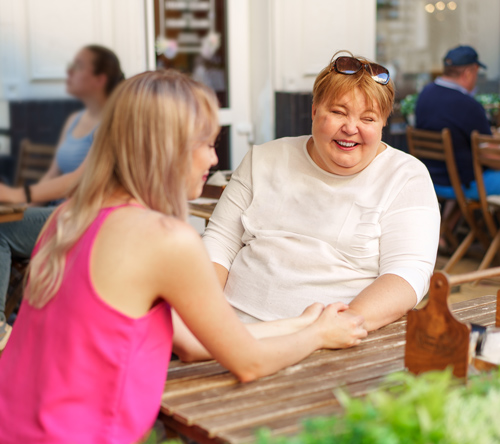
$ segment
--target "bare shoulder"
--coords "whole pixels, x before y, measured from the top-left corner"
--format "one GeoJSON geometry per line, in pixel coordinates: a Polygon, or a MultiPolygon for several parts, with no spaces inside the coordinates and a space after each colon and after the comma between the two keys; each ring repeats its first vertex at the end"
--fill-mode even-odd
{"type": "Polygon", "coordinates": [[[64,125],[64,127],[68,127],[69,126],[74,122],[78,115],[79,114],[81,113],[81,110],[73,112],[66,118],[64,125]]]}
{"type": "Polygon", "coordinates": [[[153,211],[130,208],[126,210],[132,213],[123,233],[123,238],[133,231],[133,238],[126,241],[125,251],[133,255],[136,268],[138,263],[145,269],[152,282],[158,283],[158,290],[161,294],[165,294],[164,288],[172,288],[172,282],[188,282],[194,274],[199,273],[204,269],[211,266],[208,254],[205,249],[200,235],[185,221],[153,211]]]}
{"type": "Polygon", "coordinates": [[[131,207],[126,209],[128,213],[125,229],[133,234],[137,241],[149,248],[160,253],[158,250],[165,250],[170,251],[180,249],[185,249],[190,247],[195,248],[203,245],[199,233],[185,221],[151,210],[146,210],[135,207],[131,207]]]}

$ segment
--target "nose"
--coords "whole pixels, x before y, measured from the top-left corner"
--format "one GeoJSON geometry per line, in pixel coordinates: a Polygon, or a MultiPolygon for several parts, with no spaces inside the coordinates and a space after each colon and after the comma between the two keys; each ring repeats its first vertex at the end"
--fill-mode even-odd
{"type": "Polygon", "coordinates": [[[355,119],[347,117],[345,121],[343,126],[342,129],[345,133],[349,135],[353,135],[357,133],[358,131],[357,125],[357,121],[355,119]]]}
{"type": "Polygon", "coordinates": [[[211,147],[210,153],[211,151],[211,157],[210,162],[211,160],[211,166],[213,166],[217,165],[218,161],[218,155],[217,157],[216,151],[214,147],[211,147]]]}

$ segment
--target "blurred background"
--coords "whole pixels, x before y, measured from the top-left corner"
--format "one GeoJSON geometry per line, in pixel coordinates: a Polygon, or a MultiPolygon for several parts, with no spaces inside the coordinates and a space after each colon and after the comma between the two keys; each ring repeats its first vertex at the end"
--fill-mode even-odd
{"type": "Polygon", "coordinates": [[[252,143],[262,143],[277,137],[310,133],[311,88],[315,77],[337,50],[346,49],[389,67],[397,89],[397,105],[384,134],[384,140],[398,148],[406,149],[404,131],[412,113],[411,98],[441,72],[443,55],[452,47],[462,44],[474,46],[488,69],[481,71],[477,91],[485,102],[493,102],[487,107],[493,123],[498,117],[498,105],[495,101],[500,91],[500,2],[496,0],[463,0],[431,2],[424,0],[64,0],[0,0],[0,177],[7,183],[12,181],[18,159],[19,142],[26,137],[37,143],[55,144],[66,115],[82,106],[65,93],[66,67],[80,47],[93,43],[105,45],[117,53],[127,78],[144,70],[171,67],[185,71],[214,88],[221,102],[220,121],[222,128],[217,147],[220,160],[217,169],[235,169],[252,143]]]}

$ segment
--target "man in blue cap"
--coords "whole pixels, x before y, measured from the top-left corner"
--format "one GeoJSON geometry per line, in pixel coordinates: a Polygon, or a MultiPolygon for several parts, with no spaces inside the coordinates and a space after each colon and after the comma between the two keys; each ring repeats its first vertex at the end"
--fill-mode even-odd
{"type": "MultiPolygon", "coordinates": [[[[475,199],[479,198],[473,170],[471,146],[471,133],[474,129],[483,134],[491,134],[490,124],[482,105],[473,98],[479,69],[487,67],[479,61],[477,52],[471,46],[458,46],[447,53],[443,60],[444,64],[444,73],[433,82],[425,87],[420,94],[416,106],[416,127],[420,129],[439,131],[446,127],[450,129],[457,166],[461,181],[465,188],[465,193],[468,198],[475,199]]],[[[437,195],[446,198],[455,198],[450,182],[445,164],[438,161],[425,161],[433,180],[437,195]]],[[[486,189],[488,194],[500,194],[500,171],[486,171],[484,175],[486,189]]]]}

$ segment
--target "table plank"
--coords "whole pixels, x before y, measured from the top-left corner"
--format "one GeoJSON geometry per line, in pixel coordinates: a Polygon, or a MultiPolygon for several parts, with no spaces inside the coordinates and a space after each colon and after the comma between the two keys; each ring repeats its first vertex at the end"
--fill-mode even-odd
{"type": "MultiPolygon", "coordinates": [[[[284,385],[293,386],[296,379],[323,377],[325,371],[332,372],[358,369],[393,359],[403,351],[397,351],[398,347],[402,350],[405,342],[403,337],[388,339],[375,348],[372,346],[377,342],[363,343],[354,348],[345,350],[337,350],[334,355],[329,351],[317,352],[299,363],[291,366],[275,374],[258,380],[260,390],[284,385]]],[[[165,391],[162,399],[165,404],[168,400],[168,405],[180,405],[179,397],[186,402],[192,399],[199,403],[200,396],[207,397],[211,393],[215,396],[222,397],[224,393],[231,392],[231,396],[245,396],[253,391],[252,384],[239,384],[236,378],[218,364],[214,364],[217,372],[210,371],[208,375],[203,371],[197,375],[192,375],[185,379],[178,379],[174,381],[167,380],[165,391]],[[224,374],[218,374],[219,370],[224,370],[224,374]],[[238,384],[236,391],[232,386],[238,384]]],[[[190,364],[185,364],[185,368],[189,371],[190,364]]]]}
{"type": "MultiPolygon", "coordinates": [[[[276,419],[263,421],[257,426],[243,427],[220,432],[220,437],[229,442],[237,444],[251,442],[255,442],[255,434],[258,429],[265,428],[269,428],[272,436],[283,435],[289,435],[299,433],[302,427],[302,422],[306,419],[314,417],[323,417],[341,413],[342,409],[340,405],[329,405],[313,409],[306,412],[300,412],[276,419]]],[[[386,375],[368,381],[364,381],[350,385],[344,389],[352,396],[359,396],[367,393],[378,387],[385,382],[386,375]]]]}
{"type": "Polygon", "coordinates": [[[187,424],[199,423],[208,418],[211,422],[211,428],[220,420],[223,425],[233,416],[237,417],[242,411],[244,416],[251,416],[253,421],[259,422],[261,418],[255,413],[264,410],[268,418],[274,416],[282,416],[283,412],[280,408],[276,409],[276,405],[290,405],[297,401],[306,408],[312,407],[308,403],[308,397],[320,393],[327,393],[330,398],[334,389],[343,386],[348,387],[353,384],[388,375],[404,368],[403,355],[404,351],[402,348],[399,353],[399,359],[376,363],[372,366],[362,368],[357,371],[345,372],[341,370],[334,372],[325,371],[321,374],[305,378],[298,384],[296,380],[288,384],[260,389],[246,395],[226,393],[225,396],[211,396],[200,401],[184,402],[176,407],[175,419],[187,424]]]}
{"type": "Polygon", "coordinates": [[[189,203],[189,213],[190,215],[202,218],[206,220],[209,220],[215,208],[216,204],[217,203],[207,204],[203,204],[189,203]]]}
{"type": "Polygon", "coordinates": [[[0,214],[0,223],[18,221],[23,219],[24,215],[22,212],[14,212],[10,213],[6,213],[0,214]]]}
{"type": "Polygon", "coordinates": [[[9,222],[21,220],[27,207],[26,204],[0,204],[0,222],[9,222]]]}

